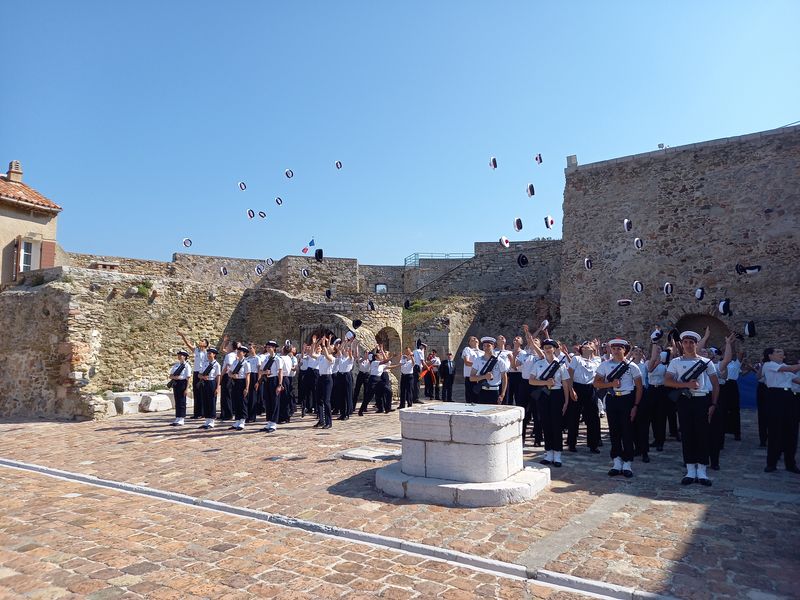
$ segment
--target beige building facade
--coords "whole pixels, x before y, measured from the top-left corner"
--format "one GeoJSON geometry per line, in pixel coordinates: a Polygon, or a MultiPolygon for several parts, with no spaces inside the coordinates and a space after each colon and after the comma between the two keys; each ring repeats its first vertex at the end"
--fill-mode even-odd
{"type": "Polygon", "coordinates": [[[0,286],[16,282],[22,273],[55,266],[57,249],[56,242],[57,217],[62,208],[23,182],[23,171],[19,161],[12,161],[6,173],[0,175],[0,286]]]}

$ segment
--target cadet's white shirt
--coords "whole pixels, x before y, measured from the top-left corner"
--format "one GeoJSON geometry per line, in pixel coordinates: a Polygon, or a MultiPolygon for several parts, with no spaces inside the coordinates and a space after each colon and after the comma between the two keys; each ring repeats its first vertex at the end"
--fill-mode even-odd
{"type": "Polygon", "coordinates": [[[523,364],[527,356],[527,352],[521,348],[518,352],[516,357],[513,356],[513,351],[509,358],[510,361],[509,372],[521,372],[521,367],[518,367],[514,364],[515,360],[521,364],[523,364]]]}
{"type": "Polygon", "coordinates": [[[203,372],[208,365],[208,356],[206,351],[202,350],[198,347],[195,347],[194,351],[194,355],[193,370],[203,372]]]}
{"type": "Polygon", "coordinates": [[[523,363],[520,371],[523,379],[527,381],[529,380],[533,371],[535,364],[541,359],[534,353],[528,353],[523,363]]]}
{"type": "MultiPolygon", "coordinates": [[[[190,366],[188,362],[182,363],[184,367],[176,376],[181,380],[185,380],[189,378],[191,371],[190,366]]],[[[175,371],[181,363],[177,362],[172,365],[169,372],[169,375],[172,376],[175,371]]]]}
{"type": "MultiPolygon", "coordinates": [[[[570,378],[569,372],[566,364],[563,361],[553,376],[554,384],[550,389],[562,389],[563,385],[563,381],[571,379],[570,378]]],[[[541,379],[541,375],[547,370],[552,363],[546,359],[539,359],[534,365],[530,378],[541,379]]],[[[557,361],[560,359],[556,358],[554,359],[557,361]]]]}
{"type": "Polygon", "coordinates": [[[792,379],[796,377],[796,374],[787,371],[783,372],[779,372],[778,369],[783,366],[786,366],[785,363],[777,363],[773,361],[764,362],[762,369],[765,379],[765,383],[768,388],[791,388],[792,383],[792,379]]]}
{"type": "Polygon", "coordinates": [[[675,382],[681,382],[681,376],[695,364],[698,360],[702,360],[708,363],[708,367],[697,379],[700,387],[696,390],[691,389],[688,391],[698,394],[704,394],[712,392],[712,385],[709,376],[718,374],[716,368],[711,360],[702,357],[690,358],[681,356],[671,360],[667,369],[668,374],[672,372],[675,382]]]}
{"type": "Polygon", "coordinates": [[[228,374],[237,360],[236,355],[236,351],[230,352],[225,355],[223,361],[223,368],[228,374]]]}
{"type": "Polygon", "coordinates": [[[271,356],[267,354],[266,358],[261,368],[261,370],[265,372],[267,377],[277,376],[280,365],[279,356],[277,355],[271,356]],[[267,365],[272,357],[274,360],[267,371],[267,365]]]}
{"type": "Polygon", "coordinates": [[[248,358],[242,358],[242,366],[239,371],[235,376],[233,372],[237,365],[239,362],[238,358],[231,366],[229,376],[235,379],[245,379],[251,371],[251,367],[249,361],[248,363],[248,358]]]}
{"type": "MultiPolygon", "coordinates": [[[[474,349],[468,346],[462,350],[461,359],[468,359],[473,362],[476,357],[482,354],[478,349],[474,349]]],[[[464,377],[469,377],[471,373],[472,366],[467,365],[465,361],[463,368],[463,373],[464,377]]]]}
{"type": "Polygon", "coordinates": [[[595,374],[601,362],[600,357],[585,358],[581,356],[575,355],[569,363],[568,367],[573,370],[573,382],[581,384],[593,384],[595,374]]]}
{"type": "Polygon", "coordinates": [[[265,352],[256,355],[258,359],[259,369],[261,368],[266,361],[269,355],[265,352]]]}
{"type": "Polygon", "coordinates": [[[407,375],[413,373],[413,368],[414,364],[413,359],[406,356],[407,355],[402,355],[400,359],[400,370],[401,374],[405,374],[407,375]]]}
{"type": "MultiPolygon", "coordinates": [[[[215,359],[212,364],[211,362],[212,368],[208,375],[210,381],[214,379],[221,374],[221,366],[215,359]]],[[[207,369],[209,365],[207,364],[201,374],[205,373],[205,369],[207,369]]]]}
{"type": "MultiPolygon", "coordinates": [[[[619,388],[608,388],[608,391],[626,393],[633,392],[635,388],[634,378],[641,379],[641,372],[639,368],[635,363],[631,362],[628,369],[621,378],[619,388]]],[[[600,375],[605,382],[606,376],[612,372],[620,363],[611,359],[602,362],[597,368],[596,375],[600,375]]]]}
{"type": "Polygon", "coordinates": [[[433,372],[438,372],[438,369],[441,365],[441,359],[437,356],[433,356],[435,357],[432,357],[430,361],[429,360],[433,372]]]}
{"type": "Polygon", "coordinates": [[[313,369],[318,370],[319,368],[318,364],[319,362],[319,358],[309,355],[306,360],[308,369],[313,369]]]}
{"type": "Polygon", "coordinates": [[[284,377],[291,377],[292,365],[291,357],[286,355],[281,355],[277,358],[280,360],[280,366],[284,377]]]}
{"type": "MultiPolygon", "coordinates": [[[[718,384],[723,385],[726,381],[726,377],[724,376],[723,375],[720,367],[721,361],[712,361],[717,371],[718,384]]],[[[726,376],[727,374],[727,367],[726,369],[726,376]]]]}
{"type": "Polygon", "coordinates": [[[354,363],[354,359],[351,357],[343,356],[339,358],[338,365],[338,371],[336,372],[343,373],[348,373],[352,371],[354,363]]]}
{"type": "MultiPolygon", "coordinates": [[[[370,367],[370,363],[369,361],[365,359],[361,359],[358,363],[358,368],[359,372],[364,373],[369,373],[370,367]]],[[[413,360],[412,362],[412,370],[413,368],[413,360]]]]}
{"type": "Polygon", "coordinates": [[[501,360],[506,363],[507,371],[511,370],[512,366],[512,351],[504,349],[498,351],[495,353],[499,360],[501,360]]]}
{"type": "Polygon", "coordinates": [[[639,368],[642,379],[643,386],[646,388],[649,384],[648,374],[647,367],[647,362],[644,360],[639,361],[641,362],[636,363],[639,368]]]}
{"type": "Polygon", "coordinates": [[[324,354],[320,354],[317,360],[318,363],[319,375],[331,375],[334,371],[334,360],[329,361],[324,354]]]}
{"type": "Polygon", "coordinates": [[[246,359],[249,366],[249,373],[257,373],[260,368],[260,363],[258,355],[249,355],[246,359]]]}
{"type": "Polygon", "coordinates": [[[653,370],[648,371],[648,378],[650,386],[658,386],[663,385],[664,381],[664,376],[668,366],[660,362],[659,362],[653,370]]]}
{"type": "Polygon", "coordinates": [[[417,366],[421,366],[423,361],[424,361],[424,353],[422,349],[415,349],[413,352],[413,356],[414,364],[417,366]]]}
{"type": "MultiPolygon", "coordinates": [[[[479,383],[482,387],[486,386],[499,389],[502,383],[502,373],[508,372],[508,366],[505,361],[498,358],[492,371],[492,378],[488,380],[483,380],[479,383]]],[[[476,376],[480,374],[481,369],[486,365],[487,361],[484,354],[482,354],[474,358],[473,363],[472,370],[476,376]]]]}
{"type": "Polygon", "coordinates": [[[299,363],[299,369],[300,371],[304,371],[308,369],[309,368],[308,364],[309,360],[308,356],[304,355],[303,354],[299,363]]]}
{"type": "Polygon", "coordinates": [[[737,381],[740,375],[741,371],[741,363],[738,359],[734,359],[729,362],[727,369],[727,381],[737,381]]]}
{"type": "Polygon", "coordinates": [[[385,369],[387,365],[381,363],[377,358],[370,363],[370,376],[381,376],[385,369]]]}
{"type": "Polygon", "coordinates": [[[293,376],[298,372],[299,368],[299,361],[296,355],[290,353],[289,357],[291,361],[291,368],[292,372],[291,375],[293,376]]]}

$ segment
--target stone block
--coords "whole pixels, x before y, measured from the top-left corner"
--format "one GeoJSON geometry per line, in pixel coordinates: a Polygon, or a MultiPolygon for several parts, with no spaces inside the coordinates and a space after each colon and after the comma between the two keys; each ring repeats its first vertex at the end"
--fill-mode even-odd
{"type": "Polygon", "coordinates": [[[508,465],[509,477],[523,470],[523,455],[522,440],[521,436],[509,441],[506,445],[508,465]]]}
{"type": "Polygon", "coordinates": [[[404,498],[406,494],[406,483],[410,477],[402,472],[399,462],[377,470],[375,483],[377,488],[389,495],[395,497],[404,498]]]}
{"type": "Polygon", "coordinates": [[[408,475],[426,477],[426,442],[417,440],[402,439],[402,458],[401,463],[403,472],[408,475]]]}
{"type": "Polygon", "coordinates": [[[524,414],[522,407],[512,406],[500,411],[488,413],[461,413],[453,414],[451,424],[453,441],[471,444],[494,444],[504,442],[515,437],[521,436],[521,425],[524,414]]]}
{"type": "Polygon", "coordinates": [[[105,415],[107,417],[117,416],[118,413],[115,401],[113,400],[102,400],[106,404],[105,415]]]}
{"type": "Polygon", "coordinates": [[[452,485],[456,482],[427,477],[410,477],[405,485],[406,497],[410,499],[423,501],[450,506],[454,506],[456,502],[457,489],[452,485]]]}
{"type": "Polygon", "coordinates": [[[121,395],[114,398],[117,414],[121,415],[137,413],[139,412],[139,406],[141,399],[140,394],[132,394],[128,395],[121,395]]]}
{"type": "Polygon", "coordinates": [[[172,400],[169,396],[162,394],[142,394],[139,407],[142,412],[152,412],[167,411],[173,409],[172,400]]]}
{"type": "Polygon", "coordinates": [[[407,409],[403,409],[400,414],[401,430],[403,438],[428,441],[451,441],[451,431],[450,420],[452,415],[448,413],[439,413],[432,411],[423,412],[419,410],[407,409]]]}
{"type": "MultiPolygon", "coordinates": [[[[464,482],[492,482],[501,481],[509,477],[507,444],[478,445],[449,442],[425,442],[425,476],[442,479],[446,479],[464,482]]],[[[404,444],[404,462],[405,460],[405,442],[404,444]]]]}

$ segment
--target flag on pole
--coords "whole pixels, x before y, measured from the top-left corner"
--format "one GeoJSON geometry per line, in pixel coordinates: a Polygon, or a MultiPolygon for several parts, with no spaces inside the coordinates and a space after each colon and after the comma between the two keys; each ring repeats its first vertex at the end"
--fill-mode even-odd
{"type": "Polygon", "coordinates": [[[315,242],[313,238],[312,238],[308,244],[302,249],[302,253],[306,255],[309,251],[310,247],[314,247],[315,246],[315,242]]]}

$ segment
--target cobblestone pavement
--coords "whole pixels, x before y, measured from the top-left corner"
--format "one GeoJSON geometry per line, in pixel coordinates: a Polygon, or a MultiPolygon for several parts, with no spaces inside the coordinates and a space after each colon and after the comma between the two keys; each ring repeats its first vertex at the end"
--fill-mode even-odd
{"type": "MultiPolygon", "coordinates": [[[[634,463],[634,479],[608,478],[608,454],[592,455],[584,448],[564,455],[564,468],[552,470],[553,485],[531,502],[504,508],[462,509],[419,504],[384,496],[373,488],[376,464],[335,458],[337,452],[357,446],[399,449],[398,412],[334,422],[334,430],[311,429],[313,418],[297,419],[270,436],[253,427],[240,434],[220,427],[208,432],[196,429],[193,421],[182,429],[167,426],[172,417],[158,414],[121,417],[98,423],[6,422],[0,425],[0,457],[162,489],[335,526],[395,537],[522,565],[683,598],[742,598],[756,592],[797,598],[793,575],[800,571],[800,544],[796,544],[800,515],[800,477],[786,472],[764,474],[765,450],[758,448],[752,413],[743,412],[744,441],[736,442],[729,438],[712,488],[678,485],[683,474],[679,442],[668,442],[664,452],[653,452],[651,464],[634,463]]],[[[140,503],[129,498],[103,510],[111,523],[123,505],[140,503]]],[[[537,461],[542,449],[525,447],[525,461],[537,461]]],[[[177,536],[186,529],[162,525],[177,536]]],[[[151,510],[164,515],[162,502],[151,510]]]]}

